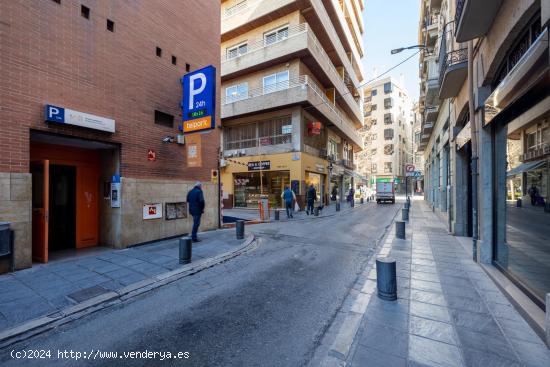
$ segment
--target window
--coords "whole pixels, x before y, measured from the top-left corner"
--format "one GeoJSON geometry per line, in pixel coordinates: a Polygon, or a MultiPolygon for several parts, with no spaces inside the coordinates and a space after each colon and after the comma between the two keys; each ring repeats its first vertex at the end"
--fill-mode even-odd
{"type": "Polygon", "coordinates": [[[114,21],[113,21],[109,19],[107,19],[106,22],[106,27],[108,31],[113,32],[114,32],[114,21]]]}
{"type": "Polygon", "coordinates": [[[272,31],[266,32],[264,35],[264,41],[266,45],[272,44],[288,38],[288,26],[286,26],[272,31]]]}
{"type": "Polygon", "coordinates": [[[372,142],[373,141],[377,140],[377,134],[372,134],[371,137],[372,142]]]}
{"type": "Polygon", "coordinates": [[[373,111],[377,110],[377,105],[376,104],[372,104],[371,107],[371,111],[373,111]]]}
{"type": "Polygon", "coordinates": [[[392,99],[390,98],[385,98],[384,101],[384,108],[386,109],[390,109],[392,106],[392,99]]]}
{"type": "Polygon", "coordinates": [[[392,162],[384,162],[384,173],[392,173],[392,162]]]}
{"type": "Polygon", "coordinates": [[[384,84],[384,93],[387,94],[391,93],[392,91],[392,86],[391,82],[389,82],[384,84]]]}
{"type": "Polygon", "coordinates": [[[394,147],[393,144],[386,144],[384,147],[384,154],[387,155],[392,155],[394,151],[394,147]]]}
{"type": "Polygon", "coordinates": [[[328,139],[327,152],[329,157],[333,160],[337,160],[338,158],[338,145],[334,140],[330,139],[328,139]]]}
{"type": "Polygon", "coordinates": [[[243,43],[226,49],[226,55],[227,59],[231,59],[247,53],[247,43],[243,43]]]}
{"type": "Polygon", "coordinates": [[[284,117],[276,118],[262,121],[258,122],[258,131],[259,141],[261,145],[273,145],[291,143],[292,129],[287,127],[292,125],[291,116],[286,116],[284,117]]]}
{"type": "Polygon", "coordinates": [[[390,113],[386,113],[388,114],[384,114],[384,124],[388,125],[393,123],[393,121],[392,114],[390,113]]]}
{"type": "Polygon", "coordinates": [[[377,125],[377,120],[375,119],[370,120],[372,121],[372,125],[375,126],[373,125],[377,125]]]}
{"type": "Polygon", "coordinates": [[[385,129],[384,132],[384,139],[387,140],[392,140],[394,136],[394,130],[390,128],[391,129],[385,129]]]}
{"type": "Polygon", "coordinates": [[[158,47],[156,47],[156,55],[157,57],[161,57],[162,55],[162,49],[158,47]]]}
{"type": "Polygon", "coordinates": [[[251,123],[253,124],[240,125],[228,127],[224,127],[224,144],[225,150],[232,150],[239,149],[252,148],[257,146],[256,127],[257,127],[256,123],[251,123]]]}
{"type": "Polygon", "coordinates": [[[376,173],[377,171],[377,165],[378,164],[374,163],[371,165],[371,169],[372,173],[376,173]]]}
{"type": "Polygon", "coordinates": [[[190,64],[186,63],[185,66],[186,64],[186,72],[188,72],[192,69],[191,68],[190,64]]]}
{"type": "Polygon", "coordinates": [[[226,103],[230,103],[248,98],[248,84],[249,83],[246,82],[232,86],[226,88],[226,103]]]}
{"type": "Polygon", "coordinates": [[[377,94],[377,90],[376,89],[372,89],[371,94],[371,96],[376,96],[377,94]]]}
{"type": "Polygon", "coordinates": [[[289,70],[277,73],[267,76],[263,78],[263,94],[275,92],[281,90],[288,89],[289,85],[289,73],[288,71],[289,70]]]}
{"type": "Polygon", "coordinates": [[[81,5],[81,16],[87,19],[89,19],[90,15],[90,9],[87,7],[83,5],[81,5]]]}
{"type": "Polygon", "coordinates": [[[155,124],[161,125],[167,127],[173,128],[174,116],[157,110],[155,110],[155,124]]]}
{"type": "Polygon", "coordinates": [[[171,61],[173,65],[177,65],[177,57],[173,55],[172,54],[171,61]]]}
{"type": "Polygon", "coordinates": [[[373,156],[377,154],[377,149],[375,148],[373,149],[371,149],[371,155],[373,155],[373,156]]]}

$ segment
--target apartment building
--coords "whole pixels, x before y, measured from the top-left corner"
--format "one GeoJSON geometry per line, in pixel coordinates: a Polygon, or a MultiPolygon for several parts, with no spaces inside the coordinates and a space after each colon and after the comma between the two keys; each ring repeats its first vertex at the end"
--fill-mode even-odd
{"type": "Polygon", "coordinates": [[[360,83],[364,79],[361,61],[364,52],[361,37],[364,28],[362,17],[364,0],[229,0],[221,3],[221,85],[222,101],[221,105],[223,158],[221,174],[224,208],[237,207],[256,208],[261,196],[268,198],[271,207],[282,207],[280,195],[285,186],[291,187],[297,197],[299,205],[303,208],[306,189],[311,183],[315,186],[320,199],[329,204],[332,199],[341,199],[356,181],[354,166],[353,153],[361,149],[362,141],[356,130],[363,126],[360,83]]]}
{"type": "Polygon", "coordinates": [[[367,176],[371,185],[378,181],[390,181],[395,182],[397,191],[405,193],[405,164],[412,163],[413,138],[412,133],[414,114],[412,102],[405,88],[389,77],[375,81],[364,88],[364,103],[365,125],[360,131],[364,141],[364,151],[357,154],[357,163],[361,173],[367,176]]]}
{"type": "MultiPolygon", "coordinates": [[[[436,1],[422,0],[419,32],[420,42],[428,47],[421,57],[421,108],[422,120],[420,149],[425,153],[426,197],[448,221],[450,231],[461,236],[472,236],[473,256],[481,262],[494,265],[542,310],[548,309],[550,286],[550,238],[547,229],[550,224],[550,148],[550,130],[548,122],[550,115],[550,81],[549,44],[550,2],[537,0],[450,0],[436,1]]],[[[540,314],[526,312],[539,330],[545,330],[540,314]]]]}
{"type": "MultiPolygon", "coordinates": [[[[207,203],[202,229],[218,228],[218,186],[210,183],[211,171],[218,167],[219,129],[203,134],[195,134],[185,145],[175,144],[181,123],[182,75],[210,64],[219,69],[219,28],[210,26],[219,22],[219,4],[214,2],[172,1],[159,3],[146,1],[133,3],[106,0],[90,1],[63,0],[23,1],[0,1],[0,21],[2,25],[0,139],[4,152],[0,157],[0,221],[8,221],[15,232],[15,269],[31,267],[34,261],[45,262],[64,252],[95,246],[123,247],[187,233],[191,231],[192,218],[187,215],[186,194],[196,180],[202,180],[207,203]],[[195,148],[192,157],[187,150],[192,144],[195,148]],[[209,14],[209,22],[202,21],[204,14],[209,14]]],[[[1,259],[0,272],[7,270],[9,264],[1,259]]]]}

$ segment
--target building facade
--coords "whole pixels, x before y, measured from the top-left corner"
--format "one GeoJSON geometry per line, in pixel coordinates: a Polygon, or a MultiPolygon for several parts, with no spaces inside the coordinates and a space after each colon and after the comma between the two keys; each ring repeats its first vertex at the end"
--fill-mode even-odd
{"type": "Polygon", "coordinates": [[[311,183],[315,186],[320,200],[326,203],[343,198],[355,180],[353,153],[361,148],[362,142],[356,130],[363,125],[360,84],[363,78],[361,62],[363,51],[361,36],[363,32],[362,14],[364,5],[362,0],[345,1],[321,0],[231,0],[222,2],[221,55],[223,147],[222,178],[224,207],[256,208],[261,196],[267,196],[271,207],[280,207],[282,203],[280,196],[285,186],[291,187],[297,197],[299,205],[303,208],[306,189],[311,183]]]}
{"type": "Polygon", "coordinates": [[[414,112],[412,102],[406,90],[393,79],[388,77],[376,81],[366,86],[364,90],[364,101],[365,127],[360,132],[364,140],[364,151],[359,153],[357,157],[357,163],[361,173],[368,177],[370,184],[374,185],[377,180],[390,180],[396,183],[396,191],[404,193],[405,187],[405,165],[412,162],[414,112]]]}
{"type": "Polygon", "coordinates": [[[550,88],[549,37],[550,5],[548,1],[527,0],[515,1],[507,0],[478,2],[470,0],[426,1],[421,1],[420,43],[428,46],[421,59],[421,104],[422,122],[420,147],[425,157],[426,197],[449,222],[449,230],[457,235],[473,237],[473,254],[476,259],[499,269],[542,309],[547,308],[545,295],[550,292],[550,237],[546,228],[550,225],[549,184],[550,151],[549,147],[550,88]]]}
{"type": "Polygon", "coordinates": [[[186,73],[210,64],[219,69],[219,28],[210,26],[219,22],[219,4],[212,1],[201,3],[200,10],[193,1],[155,3],[141,2],[50,0],[35,2],[19,0],[0,2],[2,33],[0,109],[0,144],[6,152],[0,156],[0,221],[9,221],[15,232],[15,268],[31,267],[33,261],[46,262],[61,250],[103,245],[118,248],[190,232],[192,221],[186,210],[186,194],[196,180],[203,180],[207,206],[202,229],[218,228],[218,185],[210,184],[211,170],[217,168],[220,133],[217,129],[198,136],[189,137],[189,144],[175,144],[182,118],[180,107],[182,96],[181,77],[186,73]],[[200,21],[203,14],[209,14],[210,22],[200,21]],[[194,145],[192,157],[186,150],[194,145]]]}

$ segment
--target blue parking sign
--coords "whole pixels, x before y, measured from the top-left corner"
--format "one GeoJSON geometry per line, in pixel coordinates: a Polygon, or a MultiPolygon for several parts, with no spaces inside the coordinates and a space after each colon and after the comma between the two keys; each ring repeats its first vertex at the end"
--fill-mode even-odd
{"type": "Polygon", "coordinates": [[[214,66],[210,65],[203,68],[184,75],[182,79],[183,97],[181,105],[183,112],[183,133],[189,133],[196,132],[215,128],[215,100],[216,70],[214,66]]]}

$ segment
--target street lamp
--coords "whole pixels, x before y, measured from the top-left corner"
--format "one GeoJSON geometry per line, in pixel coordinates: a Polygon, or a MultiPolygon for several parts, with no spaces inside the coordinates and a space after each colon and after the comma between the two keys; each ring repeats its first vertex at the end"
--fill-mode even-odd
{"type": "Polygon", "coordinates": [[[415,48],[422,49],[427,49],[427,46],[423,45],[413,45],[415,46],[404,47],[390,50],[392,55],[395,54],[399,53],[405,50],[412,49],[417,49],[415,48]]]}

